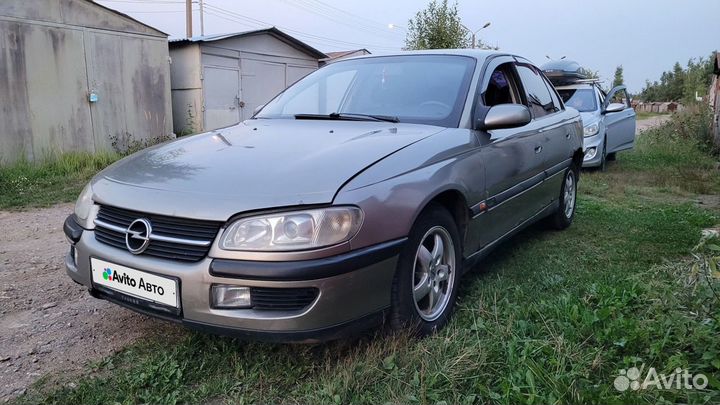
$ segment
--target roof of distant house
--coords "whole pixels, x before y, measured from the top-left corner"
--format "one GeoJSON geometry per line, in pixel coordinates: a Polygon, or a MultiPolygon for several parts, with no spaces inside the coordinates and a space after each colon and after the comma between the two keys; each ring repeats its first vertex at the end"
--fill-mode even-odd
{"type": "Polygon", "coordinates": [[[194,36],[190,38],[172,38],[168,41],[172,43],[195,42],[211,42],[230,38],[264,34],[268,34],[273,35],[290,43],[319,59],[327,58],[327,55],[302,41],[282,31],[275,27],[261,29],[241,32],[218,34],[199,36],[194,36]]]}
{"type": "Polygon", "coordinates": [[[328,52],[326,53],[328,61],[329,60],[336,59],[340,58],[357,53],[367,54],[371,54],[371,52],[364,48],[360,48],[362,49],[348,50],[344,51],[328,52]]]}

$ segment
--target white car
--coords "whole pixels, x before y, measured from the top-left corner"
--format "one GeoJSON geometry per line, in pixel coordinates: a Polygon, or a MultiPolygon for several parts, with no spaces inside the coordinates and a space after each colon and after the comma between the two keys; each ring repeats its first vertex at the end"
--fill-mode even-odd
{"type": "Polygon", "coordinates": [[[597,80],[585,79],[578,71],[580,65],[571,61],[556,61],[547,63],[543,67],[544,72],[554,85],[566,106],[571,107],[579,111],[582,118],[584,130],[584,156],[583,167],[596,167],[602,171],[606,169],[606,162],[615,160],[617,152],[634,148],[636,125],[636,114],[630,103],[630,99],[625,86],[615,86],[607,95],[602,89],[597,80]]]}

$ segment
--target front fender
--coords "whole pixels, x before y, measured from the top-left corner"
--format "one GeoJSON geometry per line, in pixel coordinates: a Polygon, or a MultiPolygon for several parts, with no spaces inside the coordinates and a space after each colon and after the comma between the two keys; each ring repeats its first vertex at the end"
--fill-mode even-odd
{"type": "Polygon", "coordinates": [[[351,182],[337,194],[333,204],[353,204],[362,208],[365,214],[365,221],[359,233],[350,242],[353,250],[385,241],[407,236],[413,224],[426,205],[441,193],[452,190],[460,193],[470,206],[484,198],[484,166],[476,149],[467,149],[464,153],[393,176],[389,175],[383,180],[353,187],[355,183],[351,182]]]}

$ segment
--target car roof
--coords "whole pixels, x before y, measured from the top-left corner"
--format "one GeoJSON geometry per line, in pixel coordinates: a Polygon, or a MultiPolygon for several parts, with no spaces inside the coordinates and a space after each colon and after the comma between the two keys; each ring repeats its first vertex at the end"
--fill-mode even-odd
{"type": "MultiPolygon", "coordinates": [[[[351,60],[377,58],[396,56],[421,55],[444,55],[465,56],[474,58],[480,61],[482,61],[490,57],[499,56],[510,56],[525,59],[524,57],[504,52],[492,50],[470,49],[435,49],[431,50],[419,50],[405,51],[381,54],[362,55],[349,58],[342,60],[351,60]]],[[[342,61],[334,62],[335,64],[342,61]]]]}

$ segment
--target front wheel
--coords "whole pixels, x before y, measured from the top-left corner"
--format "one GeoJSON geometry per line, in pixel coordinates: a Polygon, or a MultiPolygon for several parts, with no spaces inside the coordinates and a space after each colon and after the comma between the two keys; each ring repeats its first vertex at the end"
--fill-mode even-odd
{"type": "Polygon", "coordinates": [[[445,208],[438,205],[430,205],[420,216],[412,228],[406,245],[401,254],[393,283],[390,322],[393,329],[410,328],[420,336],[428,335],[443,327],[448,321],[453,309],[457,294],[458,281],[461,275],[462,264],[461,243],[457,226],[453,218],[445,208]]]}
{"type": "Polygon", "coordinates": [[[601,172],[605,172],[607,169],[607,163],[606,144],[606,140],[603,144],[603,148],[602,151],[600,165],[599,163],[598,170],[601,172]]]}
{"type": "Polygon", "coordinates": [[[576,205],[578,177],[579,172],[574,165],[566,170],[565,175],[560,192],[559,201],[559,206],[557,210],[550,219],[552,225],[555,229],[562,230],[568,228],[572,223],[574,218],[576,205]]]}

